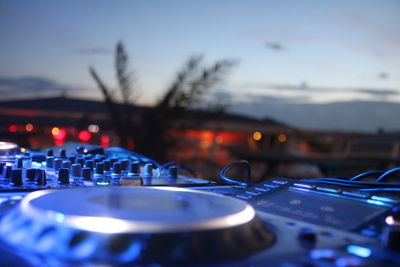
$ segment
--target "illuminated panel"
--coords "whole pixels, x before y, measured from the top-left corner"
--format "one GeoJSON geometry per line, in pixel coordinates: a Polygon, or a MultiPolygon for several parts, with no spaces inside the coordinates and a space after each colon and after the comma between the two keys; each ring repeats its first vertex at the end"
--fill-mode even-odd
{"type": "Polygon", "coordinates": [[[303,189],[305,192],[297,190],[290,190],[280,190],[270,193],[264,197],[255,199],[250,201],[255,206],[256,210],[278,215],[297,220],[340,229],[350,230],[354,230],[365,222],[370,220],[388,210],[391,207],[380,205],[382,203],[372,203],[366,202],[334,196],[330,196],[326,194],[320,194],[308,192],[308,189],[303,189]]]}

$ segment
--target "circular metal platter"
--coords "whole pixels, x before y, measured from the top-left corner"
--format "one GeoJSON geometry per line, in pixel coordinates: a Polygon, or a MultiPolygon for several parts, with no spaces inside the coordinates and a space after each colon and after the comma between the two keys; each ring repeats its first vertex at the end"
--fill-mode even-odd
{"type": "Polygon", "coordinates": [[[30,194],[0,221],[0,234],[6,243],[17,248],[25,254],[34,255],[53,260],[57,259],[68,262],[121,263],[171,263],[214,262],[232,260],[249,256],[271,245],[274,241],[274,235],[257,216],[253,208],[245,202],[220,195],[178,188],[112,187],[96,187],[61,190],[38,191],[30,194]]]}

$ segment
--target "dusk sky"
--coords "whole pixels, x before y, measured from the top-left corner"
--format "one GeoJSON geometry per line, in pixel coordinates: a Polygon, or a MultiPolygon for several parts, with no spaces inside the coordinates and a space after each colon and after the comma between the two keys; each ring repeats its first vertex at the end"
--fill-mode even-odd
{"type": "Polygon", "coordinates": [[[231,59],[238,62],[224,82],[208,99],[222,98],[231,104],[229,110],[259,117],[271,117],[298,126],[326,129],[361,130],[372,131],[379,127],[391,130],[400,130],[398,123],[400,99],[400,0],[362,0],[300,1],[296,0],[264,1],[98,1],[34,1],[0,0],[0,89],[3,99],[19,97],[53,95],[65,90],[68,96],[78,96],[101,99],[101,95],[88,71],[88,65],[94,66],[107,85],[115,86],[114,51],[117,42],[122,40],[130,57],[130,67],[135,73],[140,97],[138,103],[150,105],[157,99],[173,80],[176,74],[190,55],[204,55],[205,63],[211,64],[220,59],[231,59]],[[343,115],[343,110],[334,110],[338,102],[351,116],[343,115]],[[313,118],[316,111],[319,115],[313,118]]]}

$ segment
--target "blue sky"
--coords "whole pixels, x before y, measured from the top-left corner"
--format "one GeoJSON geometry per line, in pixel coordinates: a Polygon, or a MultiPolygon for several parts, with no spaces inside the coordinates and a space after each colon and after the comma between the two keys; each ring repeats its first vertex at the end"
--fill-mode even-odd
{"type": "MultiPolygon", "coordinates": [[[[130,64],[138,79],[137,84],[141,95],[139,103],[152,104],[171,83],[176,73],[188,57],[194,54],[203,54],[208,64],[223,58],[235,59],[238,63],[219,90],[229,94],[234,102],[255,95],[275,97],[296,103],[320,104],[341,101],[400,101],[400,0],[366,0],[298,1],[294,0],[272,1],[107,1],[24,1],[0,0],[0,89],[4,97],[37,95],[37,92],[10,87],[10,83],[2,83],[1,79],[16,80],[31,77],[48,80],[68,89],[68,94],[97,98],[101,96],[87,70],[89,65],[93,65],[108,85],[115,85],[113,53],[116,42],[122,40],[130,56],[130,64]]],[[[258,116],[260,111],[254,110],[258,116]]]]}

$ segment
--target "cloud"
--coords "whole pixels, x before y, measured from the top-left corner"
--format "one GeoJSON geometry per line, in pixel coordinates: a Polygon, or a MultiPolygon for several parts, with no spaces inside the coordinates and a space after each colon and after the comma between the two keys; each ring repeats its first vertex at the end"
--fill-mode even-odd
{"type": "Polygon", "coordinates": [[[369,95],[378,96],[388,96],[399,95],[400,93],[399,91],[388,89],[356,89],[355,91],[362,93],[371,94],[369,95]]]}
{"type": "Polygon", "coordinates": [[[65,85],[44,77],[24,77],[14,78],[0,77],[0,91],[3,99],[9,99],[23,97],[35,97],[48,95],[72,93],[77,93],[83,89],[65,85]]]}
{"type": "Polygon", "coordinates": [[[112,53],[112,50],[109,49],[104,47],[94,47],[92,48],[87,48],[75,49],[74,48],[73,53],[81,55],[107,55],[112,53]]]}
{"type": "MultiPolygon", "coordinates": [[[[388,131],[400,131],[400,126],[398,122],[398,114],[400,114],[400,102],[383,100],[376,98],[373,100],[354,100],[338,101],[327,103],[315,103],[309,102],[307,98],[285,96],[267,95],[260,93],[252,93],[248,92],[236,93],[225,91],[222,94],[225,99],[230,99],[226,106],[226,111],[249,116],[260,119],[271,119],[295,127],[305,129],[328,130],[333,130],[363,132],[376,132],[377,128],[382,128],[388,131]]],[[[359,89],[362,90],[370,90],[368,89],[359,89]]],[[[369,92],[374,94],[374,91],[369,92]]]]}
{"type": "Polygon", "coordinates": [[[400,103],[396,102],[382,101],[356,101],[336,102],[321,104],[298,102],[296,98],[285,98],[253,94],[252,97],[242,97],[243,100],[233,103],[228,107],[228,111],[247,115],[258,118],[270,118],[286,124],[300,128],[309,129],[332,130],[355,131],[375,132],[379,127],[391,131],[400,130],[398,122],[398,114],[400,114],[400,103]]]}
{"type": "Polygon", "coordinates": [[[380,72],[378,75],[379,79],[383,79],[381,80],[388,79],[389,78],[389,74],[385,72],[380,72]]]}
{"type": "Polygon", "coordinates": [[[277,42],[266,42],[265,45],[265,47],[270,49],[274,51],[282,51],[287,49],[281,44],[277,42]]]}
{"type": "Polygon", "coordinates": [[[301,83],[297,85],[289,84],[268,84],[264,85],[265,87],[270,89],[285,90],[303,91],[307,89],[309,91],[317,89],[315,88],[311,88],[304,82],[301,83]]]}
{"type": "Polygon", "coordinates": [[[356,93],[367,94],[371,96],[378,96],[382,97],[400,95],[400,90],[385,88],[367,88],[345,87],[331,87],[309,86],[305,81],[297,85],[295,84],[282,84],[270,83],[266,84],[256,83],[252,83],[241,85],[244,87],[251,88],[251,87],[267,89],[272,90],[281,90],[303,92],[307,92],[312,93],[316,92],[321,93],[321,92],[332,93],[354,92],[356,93]]]}

